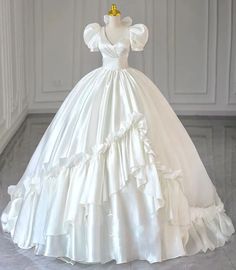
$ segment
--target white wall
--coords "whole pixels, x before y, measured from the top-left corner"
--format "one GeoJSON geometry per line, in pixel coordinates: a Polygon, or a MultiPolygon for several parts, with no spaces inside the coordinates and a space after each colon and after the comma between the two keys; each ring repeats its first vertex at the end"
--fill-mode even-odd
{"type": "MultiPolygon", "coordinates": [[[[236,114],[236,16],[236,2],[231,0],[116,0],[123,17],[128,15],[133,18],[133,23],[144,23],[148,26],[150,35],[144,52],[132,52],[129,59],[130,65],[141,70],[156,83],[178,114],[216,114],[221,115],[236,114]]],[[[65,97],[81,77],[93,69],[101,65],[101,53],[91,53],[83,42],[83,30],[87,23],[94,22],[104,24],[103,17],[110,7],[112,1],[102,0],[0,0],[0,27],[1,47],[0,61],[1,65],[0,82],[0,152],[24,118],[27,112],[56,112],[65,97]]]]}
{"type": "MultiPolygon", "coordinates": [[[[130,57],[130,64],[144,72],[156,83],[172,105],[176,112],[180,114],[236,114],[236,92],[235,88],[236,72],[235,66],[236,62],[236,40],[235,33],[236,21],[234,16],[236,7],[235,1],[231,0],[218,1],[214,0],[121,0],[116,2],[123,16],[130,15],[133,19],[133,23],[143,22],[148,26],[150,33],[149,40],[144,52],[132,53],[130,57]]],[[[100,53],[92,53],[86,48],[82,36],[83,29],[87,23],[96,22],[103,24],[103,16],[108,10],[112,1],[96,0],[66,0],[35,0],[33,4],[34,16],[34,24],[31,30],[31,39],[34,39],[34,76],[35,87],[30,89],[31,95],[29,108],[31,112],[37,112],[56,111],[67,94],[81,77],[92,69],[101,65],[100,53]]]]}
{"type": "Polygon", "coordinates": [[[0,153],[24,119],[27,112],[27,93],[25,85],[24,52],[24,17],[23,0],[0,0],[0,39],[1,43],[0,50],[0,153]]]}

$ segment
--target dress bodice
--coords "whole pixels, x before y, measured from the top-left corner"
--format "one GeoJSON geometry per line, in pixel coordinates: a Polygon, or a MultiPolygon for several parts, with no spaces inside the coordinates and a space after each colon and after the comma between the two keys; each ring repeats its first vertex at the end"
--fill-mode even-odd
{"type": "MultiPolygon", "coordinates": [[[[112,44],[108,38],[106,34],[105,27],[97,23],[90,23],[85,27],[83,36],[85,43],[92,52],[96,51],[100,51],[102,55],[103,63],[103,67],[109,69],[114,70],[119,69],[123,69],[128,67],[128,58],[130,50],[135,51],[142,51],[148,39],[148,28],[143,24],[136,24],[132,25],[132,21],[131,17],[127,16],[121,19],[121,23],[128,27],[128,35],[120,38],[116,43],[112,44]]],[[[105,15],[104,18],[105,25],[107,24],[109,19],[109,15],[105,15]]]]}

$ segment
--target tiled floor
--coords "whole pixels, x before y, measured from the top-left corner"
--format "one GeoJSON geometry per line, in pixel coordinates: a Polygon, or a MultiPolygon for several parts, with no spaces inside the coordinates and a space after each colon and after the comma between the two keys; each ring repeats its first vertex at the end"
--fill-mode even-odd
{"type": "MultiPolygon", "coordinates": [[[[236,117],[180,117],[196,146],[210,176],[216,187],[219,194],[224,202],[227,213],[232,219],[236,226],[236,117]]],[[[9,235],[0,232],[0,269],[9,270],[23,270],[50,269],[89,269],[93,270],[102,269],[135,269],[140,270],[151,269],[170,270],[168,269],[182,270],[193,269],[191,270],[204,269],[225,270],[236,269],[236,235],[232,237],[230,242],[223,247],[206,253],[201,253],[194,256],[178,258],[160,263],[150,264],[144,261],[136,261],[126,264],[116,265],[113,261],[104,265],[93,265],[77,264],[73,266],[54,258],[34,255],[33,249],[25,250],[19,248],[12,243],[9,235]]],[[[7,187],[11,184],[16,184],[23,173],[25,168],[39,141],[54,115],[29,115],[0,157],[0,210],[1,212],[9,200],[9,196],[7,193],[7,187]]]]}

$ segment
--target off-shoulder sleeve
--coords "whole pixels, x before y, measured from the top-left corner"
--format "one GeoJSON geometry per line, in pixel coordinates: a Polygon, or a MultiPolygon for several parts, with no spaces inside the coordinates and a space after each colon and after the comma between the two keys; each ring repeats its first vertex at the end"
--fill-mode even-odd
{"type": "Polygon", "coordinates": [[[144,47],[148,40],[148,34],[149,34],[147,26],[143,24],[135,24],[130,27],[130,37],[131,49],[134,51],[141,51],[145,48],[144,47]]]}
{"type": "Polygon", "coordinates": [[[84,41],[85,43],[92,52],[95,51],[99,51],[98,47],[99,35],[100,30],[101,26],[97,23],[90,23],[85,27],[83,35],[84,41]]]}

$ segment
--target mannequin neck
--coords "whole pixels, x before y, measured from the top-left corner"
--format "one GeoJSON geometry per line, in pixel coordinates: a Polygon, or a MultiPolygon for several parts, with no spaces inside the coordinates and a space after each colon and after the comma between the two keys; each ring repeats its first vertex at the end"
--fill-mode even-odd
{"type": "Polygon", "coordinates": [[[108,28],[109,27],[119,27],[121,24],[121,20],[120,16],[109,16],[108,28]]]}

